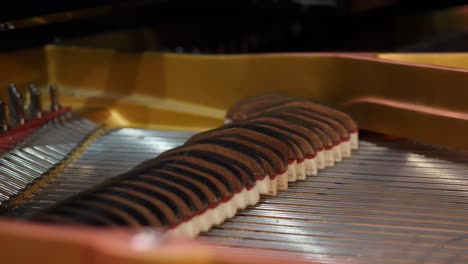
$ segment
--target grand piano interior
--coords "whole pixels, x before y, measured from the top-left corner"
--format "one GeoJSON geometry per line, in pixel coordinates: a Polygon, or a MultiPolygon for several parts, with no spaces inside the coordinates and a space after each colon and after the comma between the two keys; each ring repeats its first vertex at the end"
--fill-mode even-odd
{"type": "Polygon", "coordinates": [[[468,61],[466,49],[468,10],[463,1],[368,1],[364,0],[190,1],[139,0],[135,1],[14,1],[0,10],[0,99],[0,263],[29,263],[40,260],[50,263],[180,263],[184,262],[215,263],[462,263],[467,262],[468,148],[468,109],[467,105],[468,61]],[[226,110],[241,98],[276,92],[313,99],[336,107],[350,114],[359,123],[361,142],[353,155],[305,180],[292,183],[275,197],[262,197],[259,203],[239,212],[232,218],[191,240],[172,239],[154,228],[90,228],[44,224],[28,220],[30,216],[126,171],[143,161],[184,143],[193,134],[222,125],[226,110]]]}

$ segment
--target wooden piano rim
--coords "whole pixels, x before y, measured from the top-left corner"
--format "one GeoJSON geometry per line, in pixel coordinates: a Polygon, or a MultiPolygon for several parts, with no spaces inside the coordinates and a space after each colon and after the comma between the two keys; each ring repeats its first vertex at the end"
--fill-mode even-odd
{"type": "Polygon", "coordinates": [[[0,259],[6,263],[30,263],[40,261],[46,261],[51,264],[56,263],[146,263],[157,261],[163,263],[186,263],[189,259],[191,263],[298,263],[311,263],[313,262],[301,259],[299,254],[282,253],[280,257],[276,256],[272,257],[272,252],[246,249],[233,250],[226,247],[213,245],[199,241],[181,240],[165,240],[160,244],[143,249],[131,246],[131,240],[140,232],[130,228],[116,228],[102,229],[83,227],[71,227],[0,220],[0,242],[2,246],[0,253],[0,259]]]}
{"type": "MultiPolygon", "coordinates": [[[[16,82],[20,90],[24,91],[29,82],[35,82],[45,88],[47,84],[54,83],[60,85],[64,103],[81,110],[85,116],[95,121],[117,127],[140,127],[200,131],[222,124],[223,114],[227,107],[242,98],[274,91],[310,98],[341,107],[357,120],[361,128],[383,133],[451,147],[468,150],[468,143],[460,139],[459,135],[468,131],[468,123],[450,115],[434,114],[434,111],[416,111],[394,105],[410,105],[465,115],[468,110],[465,100],[467,92],[463,85],[468,81],[466,53],[443,54],[432,53],[424,54],[332,53],[308,53],[237,55],[195,55],[163,54],[155,52],[133,53],[114,50],[56,46],[48,46],[40,49],[20,51],[0,55],[0,62],[7,66],[0,74],[0,85],[6,85],[10,82],[16,82]],[[360,99],[370,97],[377,99],[372,102],[360,99]],[[380,104],[382,100],[395,102],[393,104],[380,104]]],[[[0,99],[4,96],[0,90],[0,99]]]]}

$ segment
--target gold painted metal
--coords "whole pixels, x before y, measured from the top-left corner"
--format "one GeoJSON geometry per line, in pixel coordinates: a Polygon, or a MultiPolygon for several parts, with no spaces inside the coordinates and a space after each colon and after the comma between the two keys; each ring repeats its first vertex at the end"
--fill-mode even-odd
{"type": "Polygon", "coordinates": [[[27,81],[35,81],[40,88],[55,82],[61,89],[63,105],[71,105],[93,120],[114,127],[138,127],[186,130],[202,130],[218,126],[223,122],[224,111],[235,102],[246,97],[272,92],[283,92],[290,95],[307,97],[340,107],[352,114],[362,128],[384,133],[462,149],[468,149],[468,142],[461,136],[468,131],[468,106],[466,102],[468,91],[465,86],[468,81],[468,56],[464,54],[273,54],[251,55],[185,55],[150,52],[136,53],[113,50],[57,46],[48,46],[43,49],[0,55],[0,62],[8,69],[1,73],[1,81],[18,83],[19,89],[25,89],[27,81]]]}
{"type": "Polygon", "coordinates": [[[432,65],[466,69],[468,68],[468,53],[453,53],[441,54],[409,53],[401,53],[403,54],[395,53],[390,53],[388,54],[379,54],[378,57],[384,59],[405,62],[411,63],[432,65]]]}
{"type": "Polygon", "coordinates": [[[35,48],[33,49],[0,53],[0,96],[4,99],[6,99],[7,91],[6,87],[7,87],[9,83],[14,83],[23,95],[30,83],[41,85],[47,84],[47,63],[45,50],[42,48],[35,48]]]}

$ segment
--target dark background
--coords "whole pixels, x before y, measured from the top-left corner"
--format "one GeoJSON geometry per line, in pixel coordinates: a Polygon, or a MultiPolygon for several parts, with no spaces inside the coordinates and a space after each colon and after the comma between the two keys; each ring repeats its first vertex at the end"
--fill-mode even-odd
{"type": "Polygon", "coordinates": [[[438,1],[356,0],[205,0],[198,1],[164,0],[92,0],[70,1],[49,0],[43,1],[18,1],[2,3],[0,11],[0,50],[7,51],[51,43],[116,48],[134,50],[157,50],[190,53],[248,53],[271,52],[322,51],[467,51],[468,35],[465,30],[468,13],[464,5],[468,1],[442,0],[438,1]]]}

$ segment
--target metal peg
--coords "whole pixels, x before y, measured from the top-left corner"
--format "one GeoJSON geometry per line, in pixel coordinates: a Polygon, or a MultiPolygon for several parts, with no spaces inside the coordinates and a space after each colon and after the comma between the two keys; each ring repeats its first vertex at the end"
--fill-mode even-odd
{"type": "Polygon", "coordinates": [[[59,98],[58,89],[55,85],[51,85],[53,86],[50,86],[49,90],[51,102],[51,111],[56,111],[60,109],[61,109],[61,105],[59,103],[59,98]]]}
{"type": "Polygon", "coordinates": [[[42,106],[40,98],[40,93],[36,86],[32,83],[29,87],[29,91],[30,101],[29,108],[28,108],[30,115],[31,118],[41,118],[42,116],[42,106]]]}
{"type": "Polygon", "coordinates": [[[6,104],[2,101],[0,99],[0,134],[6,132],[8,129],[7,115],[6,110],[6,104]]]}
{"type": "Polygon", "coordinates": [[[9,122],[11,126],[12,127],[14,127],[24,124],[25,120],[24,111],[24,103],[23,99],[14,84],[10,84],[8,87],[9,107],[9,122]]]}

